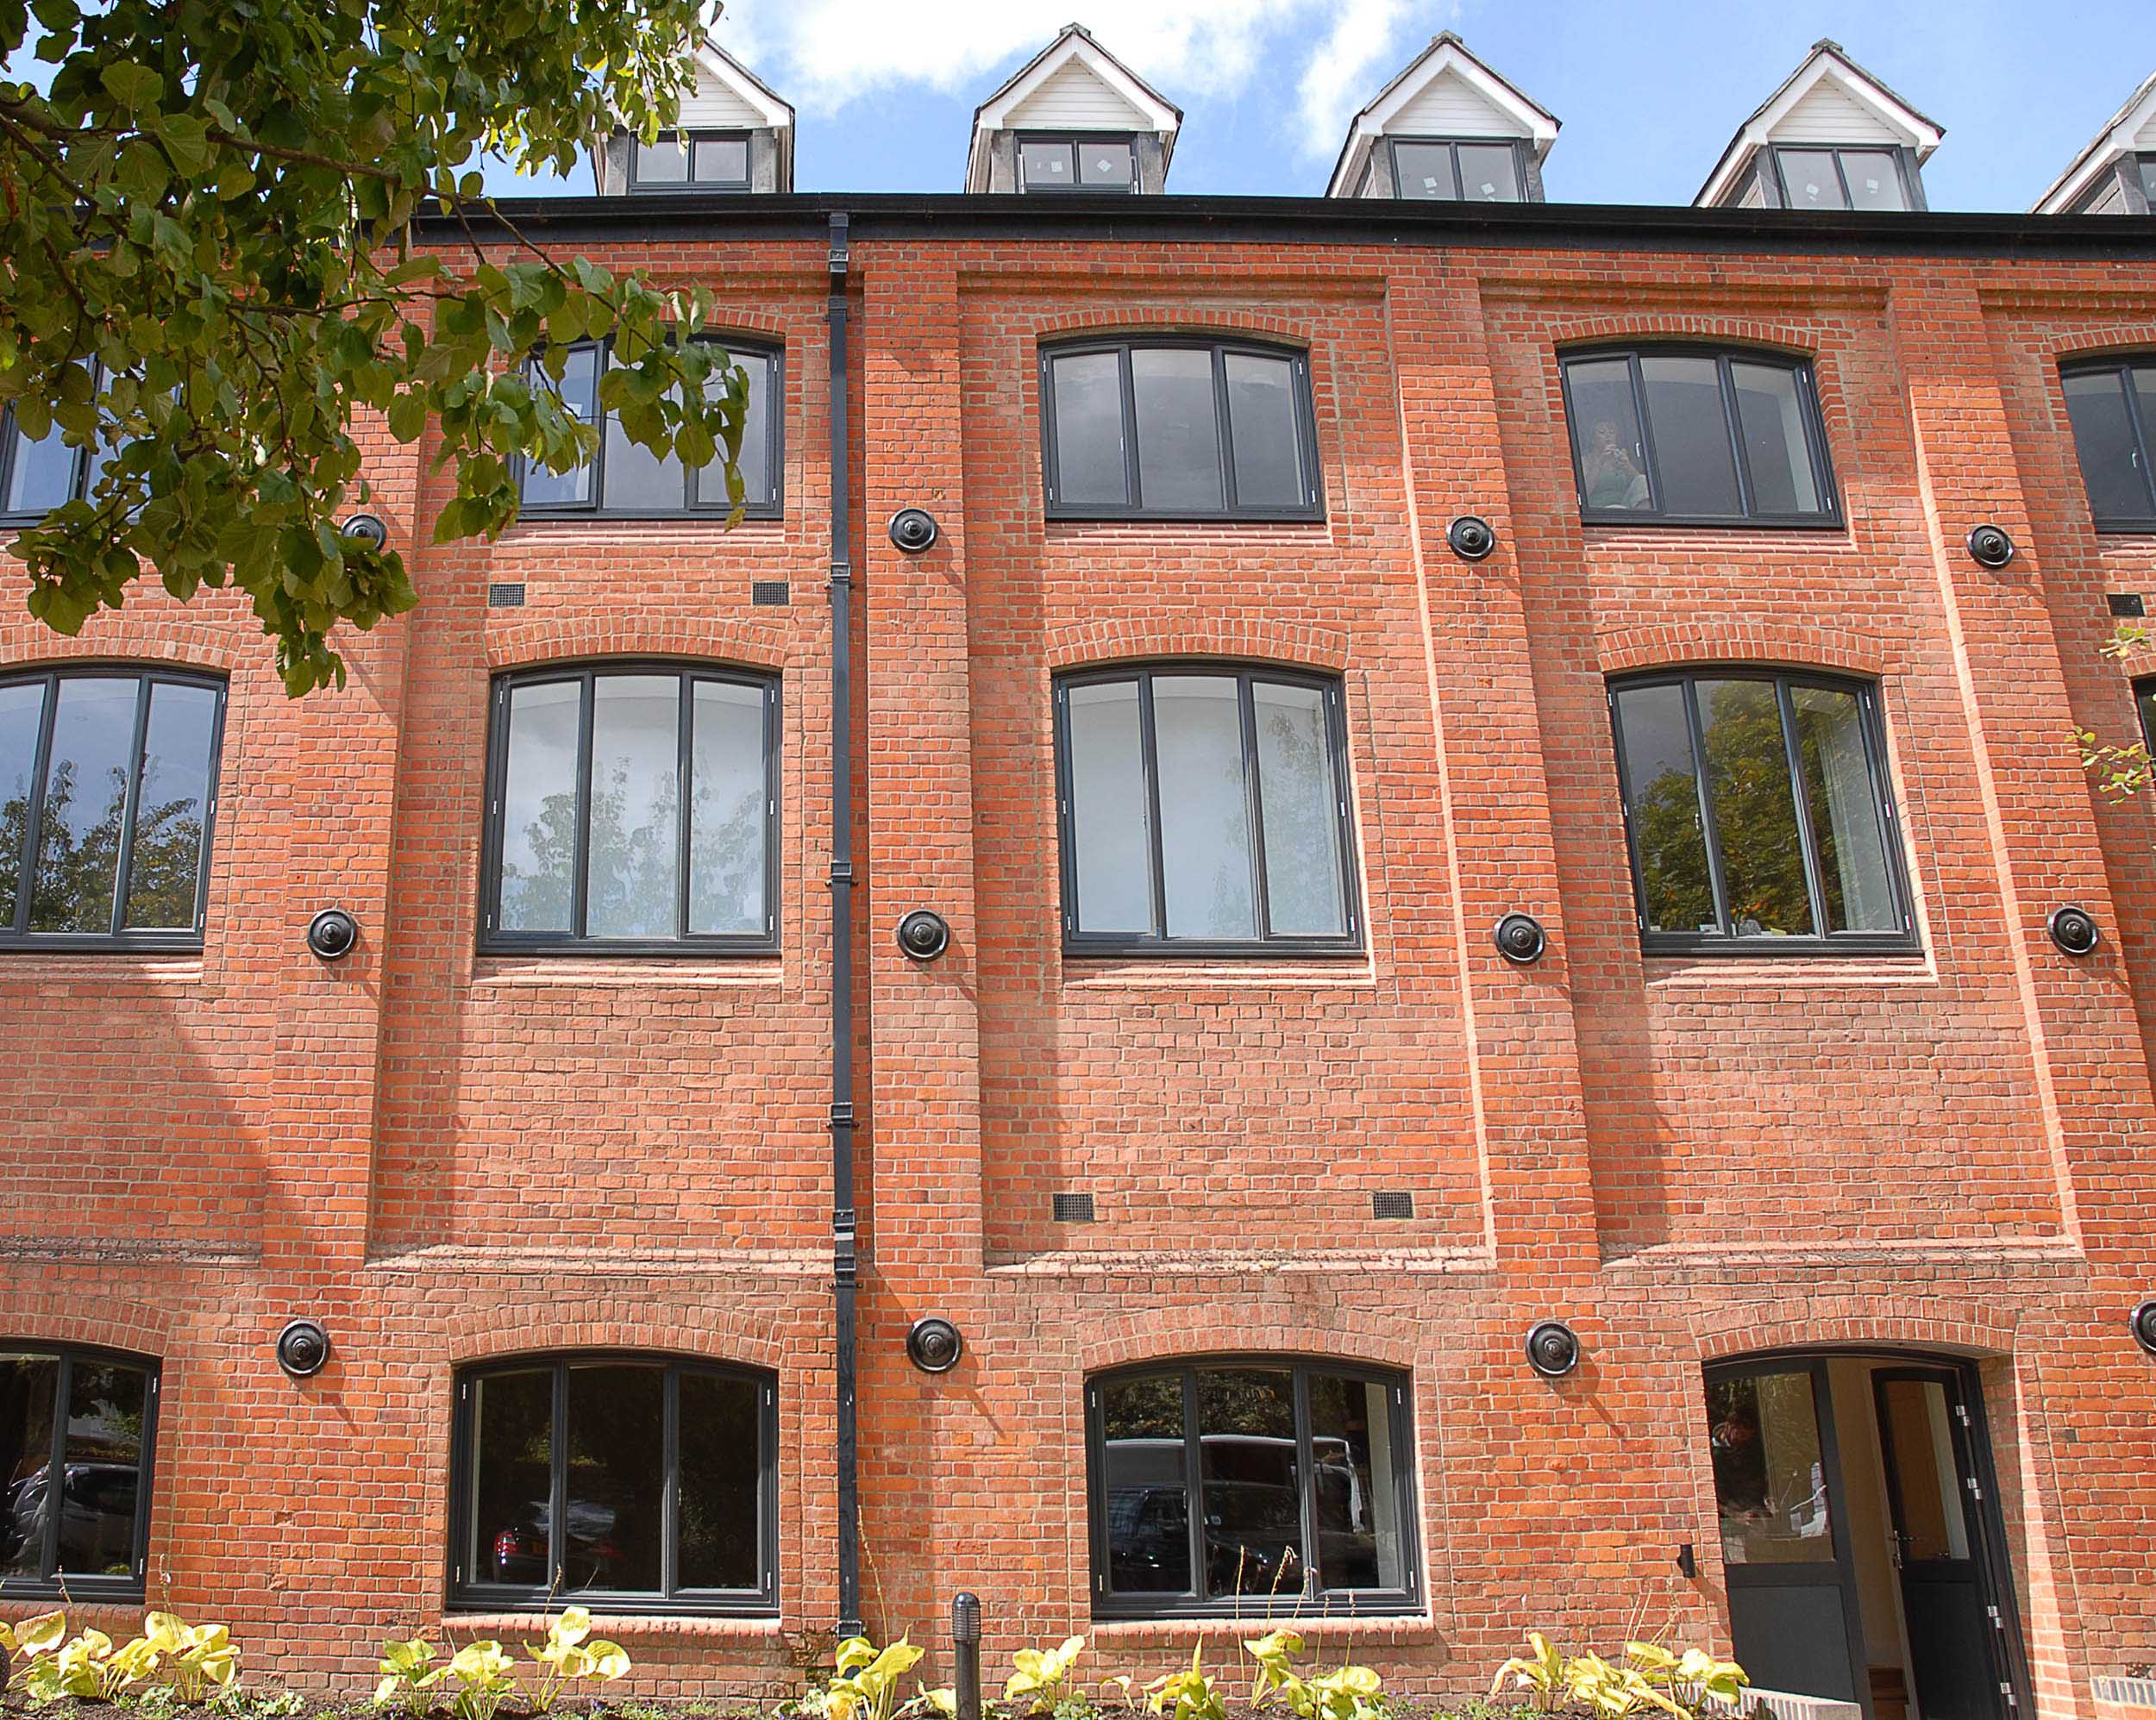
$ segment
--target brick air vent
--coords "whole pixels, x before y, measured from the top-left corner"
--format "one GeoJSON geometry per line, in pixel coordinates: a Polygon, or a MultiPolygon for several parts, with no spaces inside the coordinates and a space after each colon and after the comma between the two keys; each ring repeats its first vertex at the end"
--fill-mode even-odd
{"type": "Polygon", "coordinates": [[[1052,1195],[1053,1215],[1055,1221],[1060,1223],[1090,1223],[1095,1220],[1094,1197],[1089,1193],[1058,1193],[1052,1195]]]}
{"type": "Polygon", "coordinates": [[[525,605],[525,585],[520,582],[497,582],[490,584],[488,590],[488,606],[492,609],[517,608],[525,605]]]}
{"type": "Polygon", "coordinates": [[[752,604],[756,606],[787,606],[790,603],[789,584],[782,580],[759,580],[752,583],[752,604]]]}
{"type": "Polygon", "coordinates": [[[1371,1194],[1372,1217],[1377,1219],[1407,1219],[1414,1217],[1412,1192],[1405,1191],[1377,1191],[1371,1194]]]}

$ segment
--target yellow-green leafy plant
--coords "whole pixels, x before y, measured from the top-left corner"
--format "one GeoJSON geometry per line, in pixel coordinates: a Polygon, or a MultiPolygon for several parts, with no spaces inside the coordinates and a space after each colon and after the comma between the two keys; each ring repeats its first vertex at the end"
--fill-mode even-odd
{"type": "Polygon", "coordinates": [[[372,1699],[377,1708],[396,1706],[416,1720],[433,1706],[436,1688],[448,1674],[448,1667],[436,1666],[436,1647],[423,1637],[388,1641],[379,1665],[380,1675],[372,1699]]]}
{"type": "Polygon", "coordinates": [[[1280,1701],[1299,1720],[1370,1720],[1382,1711],[1383,1689],[1381,1676],[1369,1667],[1344,1664],[1333,1672],[1303,1677],[1294,1663],[1304,1651],[1304,1639],[1296,1632],[1281,1628],[1244,1647],[1259,1664],[1250,1698],[1254,1707],[1280,1701]]]}
{"type": "Polygon", "coordinates": [[[1013,1657],[1014,1673],[1006,1684],[1005,1700],[1008,1704],[1025,1703],[1018,1711],[1026,1715],[1052,1714],[1062,1695],[1066,1679],[1086,1645],[1086,1637],[1073,1635],[1053,1649],[1022,1648],[1013,1657]]]}
{"type": "Polygon", "coordinates": [[[451,1707],[456,1720],[491,1720],[517,1687],[515,1664],[498,1642],[489,1639],[469,1643],[454,1654],[447,1668],[448,1681],[455,1686],[451,1707]]]}
{"type": "Polygon", "coordinates": [[[901,1678],[923,1658],[924,1652],[904,1636],[880,1650],[867,1636],[851,1636],[840,1643],[836,1652],[836,1674],[826,1691],[824,1710],[827,1720],[894,1720],[895,1716],[924,1703],[923,1697],[901,1704],[897,1698],[901,1678]]]}
{"type": "Polygon", "coordinates": [[[26,1664],[59,1647],[66,1636],[66,1614],[57,1610],[12,1624],[0,1619],[0,1689],[5,1686],[9,1667],[17,1661],[26,1664]]]}
{"type": "Polygon", "coordinates": [[[1493,1698],[1508,1691],[1523,1699],[1535,1713],[1551,1714],[1564,1704],[1570,1694],[1565,1659],[1540,1632],[1531,1632],[1528,1639],[1529,1653],[1509,1659],[1499,1668],[1489,1692],[1493,1698]]]}
{"type": "Polygon", "coordinates": [[[109,1636],[93,1628],[86,1628],[48,1654],[34,1661],[25,1688],[32,1702],[41,1705],[66,1695],[110,1704],[146,1680],[155,1669],[156,1654],[147,1638],[139,1637],[117,1648],[109,1636]]]}
{"type": "Polygon", "coordinates": [[[608,1640],[592,1638],[592,1620],[588,1610],[580,1606],[571,1606],[548,1623],[546,1641],[538,1647],[528,1647],[527,1653],[543,1670],[538,1675],[538,1685],[528,1693],[534,1714],[543,1716],[549,1714],[566,1686],[575,1681],[611,1682],[624,1675],[630,1667],[630,1656],[620,1646],[608,1640]]]}
{"type": "Polygon", "coordinates": [[[1677,1688],[1688,1705],[1695,1694],[1708,1697],[1725,1705],[1734,1705],[1749,1680],[1739,1663],[1723,1660],[1695,1647],[1677,1653],[1656,1643],[1628,1642],[1626,1651],[1633,1668],[1652,1686],[1677,1688]]]}
{"type": "Polygon", "coordinates": [[[1202,1667],[1202,1643],[1194,1648],[1190,1667],[1155,1679],[1147,1686],[1148,1705],[1155,1715],[1173,1715],[1175,1720],[1226,1720],[1225,1697],[1202,1667]]]}
{"type": "Polygon", "coordinates": [[[226,1627],[221,1624],[191,1626],[175,1614],[152,1611],[145,1617],[144,1640],[150,1652],[151,1667],[148,1673],[166,1686],[178,1702],[188,1705],[203,1702],[213,1690],[222,1690],[232,1684],[239,1664],[226,1627]]]}
{"type": "Polygon", "coordinates": [[[950,1720],[958,1713],[956,1687],[931,1687],[922,1685],[918,1686],[918,1701],[933,1713],[950,1720]]]}

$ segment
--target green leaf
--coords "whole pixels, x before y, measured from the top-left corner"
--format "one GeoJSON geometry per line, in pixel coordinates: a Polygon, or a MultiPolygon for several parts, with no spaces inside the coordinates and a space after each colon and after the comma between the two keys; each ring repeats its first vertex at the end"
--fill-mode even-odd
{"type": "Polygon", "coordinates": [[[124,59],[103,65],[98,76],[104,91],[121,110],[130,115],[156,105],[161,99],[165,84],[162,77],[155,69],[124,59]]]}

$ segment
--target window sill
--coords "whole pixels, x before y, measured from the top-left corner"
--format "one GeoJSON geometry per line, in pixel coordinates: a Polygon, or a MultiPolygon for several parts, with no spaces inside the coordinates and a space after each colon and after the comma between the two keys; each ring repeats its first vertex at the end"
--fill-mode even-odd
{"type": "Polygon", "coordinates": [[[1699,531],[1753,532],[1769,535],[1846,533],[1848,522],[1839,516],[1804,519],[1697,517],[1663,515],[1639,515],[1583,512],[1578,516],[1584,530],[1612,529],[1619,533],[1643,532],[1660,529],[1685,533],[1699,531]]]}
{"type": "MultiPolygon", "coordinates": [[[[778,1616],[738,1617],[704,1615],[612,1614],[592,1607],[595,1636],[611,1639],[693,1639],[754,1642],[782,1641],[784,1623],[778,1616]]],[[[505,1636],[542,1636],[542,1623],[550,1614],[544,1609],[524,1611],[444,1611],[436,1627],[444,1634],[486,1632],[505,1636]]]]}
{"type": "Polygon", "coordinates": [[[1245,1634],[1288,1624],[1307,1640],[1391,1646],[1419,1645],[1439,1640],[1436,1623],[1426,1611],[1398,1613],[1300,1612],[1260,1603],[1238,1617],[1232,1613],[1148,1617],[1094,1615],[1092,1628],[1096,1644],[1126,1648],[1195,1646],[1232,1633],[1245,1634]]]}
{"type": "Polygon", "coordinates": [[[1088,951],[1067,948],[1062,953],[1062,981],[1067,989],[1159,989],[1181,991],[1209,987],[1248,991],[1280,988],[1370,989],[1376,985],[1375,965],[1367,948],[1334,952],[1293,951],[1228,954],[1217,951],[1088,951]]]}
{"type": "Polygon", "coordinates": [[[1934,985],[1940,982],[1936,968],[1924,950],[1915,948],[1897,951],[1762,952],[1734,951],[1699,954],[1650,951],[1643,954],[1643,972],[1650,987],[1657,990],[1683,987],[1847,987],[1870,985],[1934,985]]]}
{"type": "Polygon", "coordinates": [[[475,958],[470,983],[476,987],[623,987],[774,988],[783,983],[786,966],[779,953],[638,954],[621,953],[514,953],[483,952],[475,958]]]}
{"type": "Polygon", "coordinates": [[[504,531],[499,542],[511,542],[526,535],[543,536],[577,528],[607,527],[656,528],[704,527],[722,534],[756,526],[783,528],[786,522],[782,511],[751,510],[745,514],[739,527],[729,528],[726,513],[715,511],[653,514],[597,511],[577,513],[549,513],[522,516],[504,531]]]}
{"type": "Polygon", "coordinates": [[[1323,512],[1301,512],[1275,514],[1228,514],[1100,513],[1063,511],[1050,509],[1044,511],[1044,522],[1050,528],[1140,526],[1148,527],[1323,528],[1328,522],[1323,512]]]}

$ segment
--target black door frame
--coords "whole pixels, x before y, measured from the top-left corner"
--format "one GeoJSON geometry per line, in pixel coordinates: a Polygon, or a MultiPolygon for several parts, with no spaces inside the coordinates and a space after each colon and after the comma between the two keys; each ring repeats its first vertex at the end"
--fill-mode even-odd
{"type": "MultiPolygon", "coordinates": [[[[1815,1406],[1829,1410],[1821,1430],[1822,1461],[1827,1465],[1830,1513],[1839,1539],[1843,1523],[1841,1476],[1825,1368],[1831,1360],[1851,1359],[1952,1376],[1957,1389],[1957,1417],[1977,1486],[1977,1561],[1984,1603],[1994,1611],[1996,1634],[2002,1644],[2002,1663],[2006,1682],[2001,1692],[2009,1715],[2033,1716],[2033,1686],[2005,1529],[1981,1374],[1977,1363],[1964,1356],[1918,1348],[1861,1344],[1785,1347],[1708,1360],[1702,1365],[1704,1377],[1814,1367],[1815,1406]]],[[[1866,1679],[1858,1678],[1858,1698],[1867,1720],[1872,1716],[1866,1679]]],[[[1865,1668],[1860,1621],[1852,1664],[1860,1674],[1865,1668]]],[[[1855,1617],[1856,1599],[1853,1581],[1846,1592],[1846,1613],[1855,1617]]],[[[1724,1567],[1726,1583],[1741,1567],[1724,1567]]],[[[1871,1412],[1877,1438],[1876,1398],[1871,1412]]]]}

